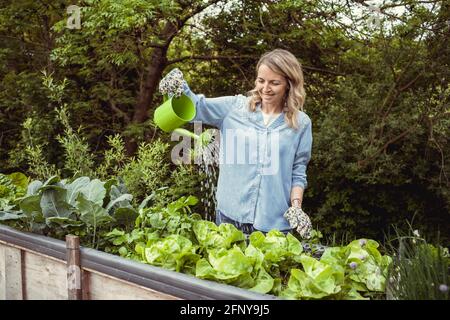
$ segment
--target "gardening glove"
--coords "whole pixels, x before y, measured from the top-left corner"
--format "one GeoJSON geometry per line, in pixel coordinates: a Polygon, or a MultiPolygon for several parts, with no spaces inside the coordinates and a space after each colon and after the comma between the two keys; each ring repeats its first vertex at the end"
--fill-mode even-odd
{"type": "Polygon", "coordinates": [[[309,216],[299,207],[295,206],[291,206],[284,214],[284,216],[288,221],[291,227],[299,233],[302,238],[307,239],[311,238],[312,225],[309,216]]]}
{"type": "Polygon", "coordinates": [[[168,73],[160,82],[159,86],[159,90],[161,94],[166,95],[170,98],[174,96],[177,97],[182,96],[184,89],[183,84],[184,86],[185,81],[183,77],[183,73],[177,68],[175,68],[168,73]]]}

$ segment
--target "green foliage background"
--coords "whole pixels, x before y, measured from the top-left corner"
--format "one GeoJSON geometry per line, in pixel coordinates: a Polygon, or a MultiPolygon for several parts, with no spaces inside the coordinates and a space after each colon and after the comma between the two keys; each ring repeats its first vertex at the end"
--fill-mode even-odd
{"type": "Polygon", "coordinates": [[[155,87],[163,75],[174,67],[180,67],[194,91],[211,97],[244,93],[252,88],[256,63],[262,53],[275,48],[284,48],[294,53],[304,67],[307,96],[305,108],[313,123],[313,150],[308,172],[309,188],[305,191],[304,210],[310,213],[316,228],[327,234],[333,233],[380,239],[392,223],[403,223],[414,218],[413,225],[424,233],[435,234],[439,230],[441,239],[449,245],[450,231],[449,153],[450,119],[449,97],[450,49],[448,45],[450,32],[450,5],[445,1],[426,1],[408,0],[379,2],[381,13],[370,12],[369,1],[293,1],[198,1],[108,0],[65,1],[0,0],[0,172],[5,173],[20,171],[33,176],[45,171],[76,175],[75,160],[68,167],[69,146],[78,146],[83,152],[83,173],[100,167],[95,174],[103,178],[121,173],[139,200],[155,188],[168,186],[177,191],[161,193],[171,200],[183,194],[199,194],[199,179],[192,168],[177,169],[170,161],[170,137],[155,128],[151,120],[153,111],[161,101],[155,87]],[[68,29],[66,7],[76,3],[81,9],[81,29],[68,29]],[[111,144],[107,141],[117,134],[124,138],[124,148],[116,143],[117,157],[107,153],[111,144]],[[66,107],[70,125],[59,120],[55,107],[66,107]],[[29,170],[32,157],[42,159],[40,171],[29,170]],[[42,83],[42,71],[52,75],[55,84],[42,83]],[[71,134],[69,126],[79,135],[80,140],[60,141],[71,134]],[[30,143],[42,149],[26,152],[30,143]],[[115,160],[115,167],[104,167],[109,160],[115,160]],[[67,78],[63,92],[56,87],[67,78]],[[139,171],[147,172],[146,177],[136,177],[139,171]],[[380,24],[373,23],[373,15],[379,17],[380,24]],[[158,166],[164,158],[168,166],[158,166]],[[139,153],[139,145],[148,147],[139,153]]]}

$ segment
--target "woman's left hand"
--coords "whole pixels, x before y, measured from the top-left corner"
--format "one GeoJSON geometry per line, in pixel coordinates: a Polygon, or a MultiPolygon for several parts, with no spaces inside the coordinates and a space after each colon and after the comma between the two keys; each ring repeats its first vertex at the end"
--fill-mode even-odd
{"type": "Polygon", "coordinates": [[[289,221],[290,226],[298,232],[302,238],[307,239],[311,238],[312,225],[309,216],[300,208],[302,207],[292,206],[284,213],[284,217],[289,221]]]}

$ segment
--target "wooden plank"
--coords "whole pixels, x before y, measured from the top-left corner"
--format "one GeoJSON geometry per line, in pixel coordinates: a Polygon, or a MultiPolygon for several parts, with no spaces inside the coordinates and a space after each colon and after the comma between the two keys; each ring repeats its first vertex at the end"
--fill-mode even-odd
{"type": "Polygon", "coordinates": [[[82,300],[82,279],[81,274],[80,251],[80,244],[79,237],[72,235],[66,235],[66,250],[67,272],[68,300],[82,300]]]}
{"type": "Polygon", "coordinates": [[[13,300],[23,300],[22,275],[22,254],[21,250],[13,247],[1,245],[0,250],[0,299],[13,300]]]}
{"type": "Polygon", "coordinates": [[[90,300],[90,294],[89,296],[90,289],[89,284],[90,286],[89,277],[90,272],[86,271],[83,268],[81,272],[82,280],[82,300],[90,300]]]}
{"type": "MultiPolygon", "coordinates": [[[[27,299],[37,299],[54,300],[67,299],[67,270],[65,262],[54,259],[31,252],[25,252],[24,257],[24,263],[26,267],[24,271],[27,280],[25,284],[25,290],[27,299]]],[[[173,300],[179,298],[150,289],[100,273],[90,270],[82,269],[83,287],[83,299],[90,300],[126,300],[130,299],[141,300],[173,300]]]]}
{"type": "Polygon", "coordinates": [[[6,298],[6,275],[5,256],[5,250],[6,246],[2,243],[0,243],[0,300],[5,300],[6,298]]]}
{"type": "Polygon", "coordinates": [[[5,256],[5,252],[6,246],[1,243],[0,244],[0,300],[6,300],[6,271],[5,256]]]}
{"type": "MultiPolygon", "coordinates": [[[[55,258],[22,248],[22,264],[23,268],[22,277],[24,281],[23,286],[23,298],[33,300],[37,299],[48,300],[64,300],[68,298],[67,273],[67,269],[66,262],[55,258]]],[[[82,268],[81,272],[82,282],[82,298],[88,300],[121,300],[125,299],[148,300],[174,300],[180,298],[128,282],[93,270],[82,268]]],[[[6,247],[10,247],[0,242],[0,299],[2,299],[2,277],[4,273],[2,266],[4,262],[2,251],[6,247]]],[[[16,250],[20,250],[20,247],[10,246],[16,250]]]]}
{"type": "Polygon", "coordinates": [[[25,265],[24,272],[24,276],[26,280],[24,284],[24,290],[27,299],[34,300],[67,300],[67,270],[65,261],[58,260],[47,256],[36,253],[25,251],[23,260],[25,265]]]}
{"type": "Polygon", "coordinates": [[[176,300],[180,298],[163,293],[119,279],[100,273],[95,272],[91,270],[87,271],[85,268],[84,272],[89,274],[87,275],[85,284],[84,293],[89,300],[165,300],[176,300]]]}

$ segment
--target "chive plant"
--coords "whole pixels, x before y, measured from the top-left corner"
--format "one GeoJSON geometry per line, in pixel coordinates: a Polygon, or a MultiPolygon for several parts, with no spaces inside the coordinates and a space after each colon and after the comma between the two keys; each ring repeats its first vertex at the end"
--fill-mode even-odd
{"type": "Polygon", "coordinates": [[[450,259],[447,248],[437,245],[430,244],[425,238],[420,236],[417,230],[411,231],[406,234],[400,232],[395,227],[395,232],[396,236],[390,239],[386,243],[386,247],[391,253],[393,258],[393,262],[390,268],[387,285],[387,298],[397,300],[449,300],[450,272],[449,274],[450,259]]]}

